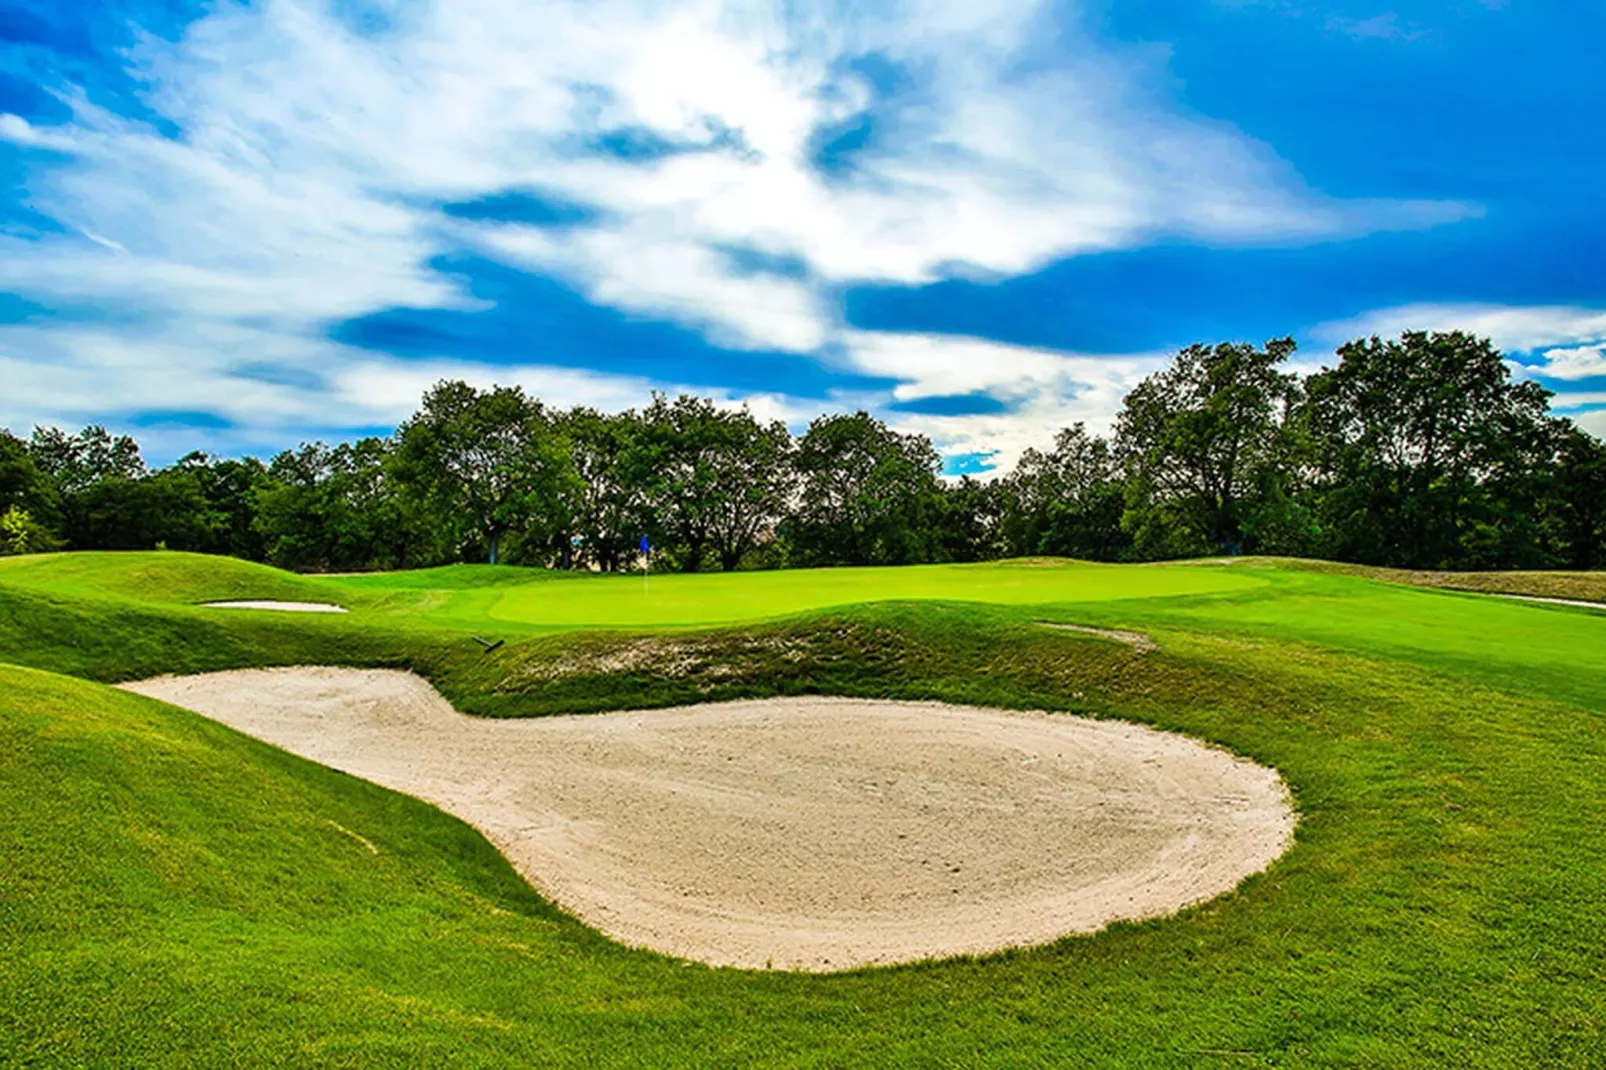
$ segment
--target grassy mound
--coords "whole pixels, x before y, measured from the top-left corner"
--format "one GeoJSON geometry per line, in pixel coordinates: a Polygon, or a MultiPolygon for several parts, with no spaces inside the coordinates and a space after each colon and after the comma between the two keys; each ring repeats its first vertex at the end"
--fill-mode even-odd
{"type": "MultiPolygon", "coordinates": [[[[1595,1065],[1606,1044],[1602,827],[1606,824],[1606,616],[1261,564],[1250,587],[1170,597],[1056,603],[886,602],[705,631],[508,631],[508,645],[484,656],[455,623],[378,608],[332,619],[217,613],[163,602],[140,555],[122,555],[134,575],[72,557],[0,565],[0,660],[53,671],[0,666],[0,932],[0,1063],[35,1064],[298,1062],[334,1064],[817,1065],[1595,1065]],[[191,714],[87,681],[294,661],[418,668],[464,708],[508,716],[795,691],[927,698],[1116,715],[1216,741],[1282,770],[1303,812],[1298,845],[1269,872],[1227,897],[1171,918],[1007,955],[829,977],[714,971],[615,946],[544,904],[476,833],[427,806],[286,755],[191,714]],[[1039,625],[1047,619],[1151,634],[1158,651],[1039,625]]],[[[171,555],[163,590],[211,593],[226,564],[171,555]]],[[[406,597],[449,603],[452,592],[414,586],[406,597]]]]}
{"type": "Polygon", "coordinates": [[[59,596],[97,598],[167,604],[190,604],[237,599],[269,599],[291,601],[316,601],[327,597],[330,589],[319,581],[263,565],[230,558],[187,553],[153,552],[94,552],[0,558],[0,584],[59,596]]]}

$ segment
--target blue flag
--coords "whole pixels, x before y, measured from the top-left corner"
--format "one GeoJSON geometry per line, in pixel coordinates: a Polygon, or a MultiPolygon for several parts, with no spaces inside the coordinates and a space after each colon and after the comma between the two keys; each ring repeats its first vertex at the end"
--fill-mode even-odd
{"type": "Polygon", "coordinates": [[[644,534],[641,538],[640,545],[640,551],[643,553],[649,553],[651,548],[648,536],[644,534]]]}

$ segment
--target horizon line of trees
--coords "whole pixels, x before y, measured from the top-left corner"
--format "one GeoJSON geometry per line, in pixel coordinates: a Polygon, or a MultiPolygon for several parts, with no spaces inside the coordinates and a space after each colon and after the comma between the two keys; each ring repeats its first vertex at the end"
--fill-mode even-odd
{"type": "Polygon", "coordinates": [[[1108,439],[1078,423],[995,479],[943,481],[939,455],[924,436],[899,433],[865,412],[820,416],[800,435],[700,397],[656,395],[641,411],[554,410],[516,386],[480,390],[460,381],[440,381],[393,435],[334,444],[306,443],[265,460],[190,454],[164,468],[147,468],[135,439],[93,425],[75,434],[39,427],[25,440],[0,429],[0,553],[163,547],[226,554],[302,571],[409,568],[472,560],[612,571],[634,566],[639,538],[648,535],[663,565],[684,570],[969,561],[1038,554],[1127,562],[1250,552],[1409,568],[1476,569],[1606,567],[1606,445],[1549,409],[1550,393],[1532,381],[1517,381],[1492,343],[1465,333],[1405,332],[1397,340],[1361,339],[1338,348],[1336,363],[1302,378],[1286,370],[1293,340],[1190,346],[1127,394],[1108,439]]]}

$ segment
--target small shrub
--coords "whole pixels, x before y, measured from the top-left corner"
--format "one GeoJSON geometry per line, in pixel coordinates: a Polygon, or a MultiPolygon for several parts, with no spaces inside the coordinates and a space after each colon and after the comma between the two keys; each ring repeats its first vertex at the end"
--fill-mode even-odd
{"type": "Polygon", "coordinates": [[[27,510],[13,503],[4,514],[0,514],[0,555],[14,555],[45,552],[60,549],[63,544],[49,530],[38,523],[27,510]]]}

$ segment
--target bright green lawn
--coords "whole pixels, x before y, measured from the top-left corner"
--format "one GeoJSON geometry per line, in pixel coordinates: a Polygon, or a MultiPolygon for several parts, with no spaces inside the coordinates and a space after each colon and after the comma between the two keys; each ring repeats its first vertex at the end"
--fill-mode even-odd
{"type": "Polygon", "coordinates": [[[768,618],[863,602],[911,599],[1026,604],[1100,601],[1210,593],[1258,588],[1264,580],[1228,570],[1162,564],[1138,568],[1053,560],[989,564],[654,575],[592,575],[510,567],[462,566],[358,576],[300,577],[244,562],[155,553],[0,559],[0,581],[63,593],[110,595],[168,603],[251,598],[322,601],[449,624],[555,627],[682,627],[768,618]]]}
{"type": "Polygon", "coordinates": [[[669,1065],[920,1066],[1602,1066],[1606,1044],[1606,613],[1401,586],[1278,562],[1129,567],[1035,564],[655,578],[645,600],[637,578],[572,577],[466,566],[395,576],[305,579],[242,563],[173,553],[0,560],[0,1064],[669,1065]],[[506,716],[793,692],[932,698],[1121,716],[1213,740],[1282,770],[1302,812],[1298,845],[1265,876],[1182,916],[1007,955],[821,978],[712,970],[617,947],[543,903],[475,832],[430,807],[292,757],[183,711],[90,682],[177,671],[302,662],[407,666],[427,674],[464,710],[506,716]],[[339,601],[354,612],[335,617],[198,609],[196,601],[248,596],[339,601]],[[1044,619],[1135,628],[1157,637],[1159,653],[1040,626],[1044,619]],[[467,631],[510,639],[484,656],[467,631]]]}
{"type": "Polygon", "coordinates": [[[485,611],[493,620],[566,626],[654,627],[718,623],[783,616],[828,607],[887,600],[973,601],[1012,605],[1105,601],[1224,592],[1259,587],[1261,582],[1246,574],[1172,566],[1126,567],[1065,562],[1034,562],[981,565],[940,565],[681,575],[596,577],[580,585],[532,584],[503,588],[485,611]]]}

